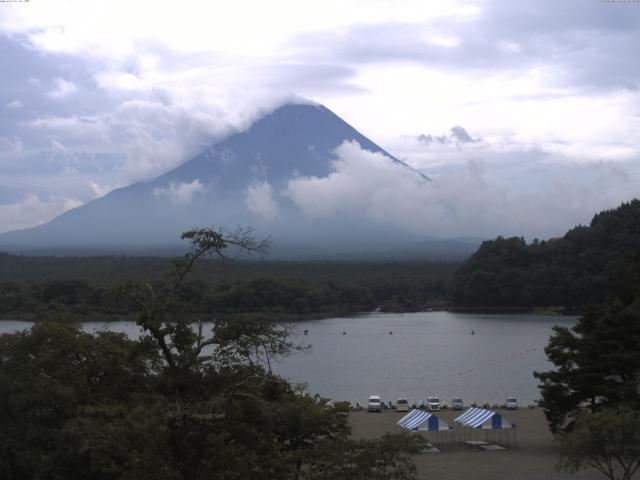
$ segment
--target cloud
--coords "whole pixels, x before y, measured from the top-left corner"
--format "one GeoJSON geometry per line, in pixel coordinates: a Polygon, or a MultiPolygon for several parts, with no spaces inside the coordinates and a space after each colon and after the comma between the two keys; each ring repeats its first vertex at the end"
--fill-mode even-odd
{"type": "Polygon", "coordinates": [[[345,95],[350,94],[362,94],[367,92],[365,88],[353,82],[357,70],[347,66],[338,64],[294,63],[281,62],[268,67],[257,75],[265,77],[264,84],[272,88],[285,91],[297,92],[302,95],[313,97],[329,90],[335,94],[345,95]]]}
{"type": "Polygon", "coordinates": [[[582,164],[527,162],[470,160],[463,164],[429,172],[433,182],[424,182],[416,175],[392,162],[381,154],[364,150],[355,142],[343,143],[337,150],[332,172],[326,177],[298,177],[290,180],[283,194],[306,215],[312,218],[325,218],[339,216],[350,218],[368,218],[378,223],[401,228],[417,234],[445,237],[469,236],[490,238],[500,234],[545,238],[559,235],[575,225],[588,222],[596,211],[613,207],[638,195],[635,187],[640,179],[640,162],[626,164],[606,162],[582,164]]]}
{"type": "Polygon", "coordinates": [[[416,137],[416,138],[419,142],[428,146],[435,142],[442,144],[447,143],[448,139],[446,135],[438,136],[434,136],[430,134],[421,134],[416,137]]]}
{"type": "Polygon", "coordinates": [[[551,0],[543,0],[530,4],[524,13],[521,7],[507,0],[492,0],[479,3],[479,8],[469,15],[454,15],[429,21],[402,21],[361,22],[340,30],[319,30],[302,34],[295,40],[299,52],[312,51],[318,61],[331,62],[343,61],[351,65],[384,62],[415,63],[434,68],[462,71],[489,72],[527,70],[533,67],[550,66],[555,74],[547,80],[558,85],[595,89],[636,89],[640,66],[635,62],[629,62],[630,55],[640,53],[640,34],[636,27],[640,19],[640,10],[634,6],[607,5],[605,1],[586,4],[579,0],[567,0],[559,4],[551,0]]]}
{"type": "Polygon", "coordinates": [[[92,180],[87,181],[89,187],[93,193],[93,198],[99,198],[104,196],[111,192],[115,187],[111,185],[106,185],[100,184],[92,180]]]}
{"type": "Polygon", "coordinates": [[[458,143],[474,143],[478,141],[478,140],[472,138],[464,128],[460,126],[455,126],[450,129],[451,135],[458,143]]]}
{"type": "Polygon", "coordinates": [[[14,100],[7,103],[5,104],[6,108],[13,109],[18,109],[23,107],[23,103],[21,101],[17,100],[14,100]]]}
{"type": "Polygon", "coordinates": [[[49,91],[47,95],[51,98],[56,99],[62,99],[78,92],[78,88],[76,84],[70,81],[59,78],[54,79],[55,88],[53,90],[49,91]]]}
{"type": "Polygon", "coordinates": [[[266,220],[272,220],[277,216],[279,207],[277,202],[274,198],[272,188],[268,182],[264,181],[265,182],[256,182],[248,186],[245,192],[245,197],[244,202],[250,212],[257,216],[266,220]]]}
{"type": "Polygon", "coordinates": [[[191,204],[196,194],[201,193],[205,190],[199,179],[196,179],[191,182],[170,182],[168,186],[164,188],[156,187],[153,191],[153,195],[157,198],[168,198],[173,203],[177,205],[187,205],[191,204]]]}
{"type": "Polygon", "coordinates": [[[430,134],[421,134],[416,137],[416,140],[420,143],[429,146],[433,143],[437,143],[442,145],[452,143],[459,147],[460,144],[471,143],[476,143],[481,140],[472,138],[464,128],[460,126],[455,126],[450,129],[449,134],[444,134],[439,136],[430,134]]]}
{"type": "Polygon", "coordinates": [[[374,219],[381,220],[398,218],[393,206],[399,185],[406,192],[412,192],[411,195],[418,195],[427,182],[413,171],[392,161],[382,153],[375,153],[362,149],[356,141],[344,143],[335,150],[336,158],[333,162],[333,172],[326,177],[300,177],[291,179],[283,194],[308,215],[314,217],[329,217],[348,210],[364,214],[374,219]]]}
{"type": "Polygon", "coordinates": [[[129,181],[140,180],[147,180],[167,171],[200,153],[217,138],[230,130],[230,126],[226,121],[215,114],[215,110],[206,111],[196,106],[194,97],[193,102],[162,101],[158,99],[139,99],[125,101],[114,110],[102,116],[101,121],[105,128],[109,139],[123,149],[127,159],[120,169],[121,176],[129,181]]]}
{"type": "Polygon", "coordinates": [[[45,199],[34,193],[31,193],[24,196],[19,202],[4,204],[0,204],[0,233],[20,229],[26,228],[44,223],[54,216],[58,215],[79,206],[83,203],[74,198],[59,196],[51,196],[45,199]]]}

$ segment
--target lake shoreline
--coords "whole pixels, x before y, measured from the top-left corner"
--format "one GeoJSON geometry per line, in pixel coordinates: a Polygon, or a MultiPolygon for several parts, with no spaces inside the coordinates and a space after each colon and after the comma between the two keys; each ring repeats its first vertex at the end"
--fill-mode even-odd
{"type": "MultiPolygon", "coordinates": [[[[420,310],[402,311],[391,311],[381,310],[349,312],[345,311],[302,313],[304,314],[257,312],[229,313],[204,313],[192,315],[196,317],[211,318],[218,316],[231,316],[239,318],[265,318],[277,323],[289,323],[312,320],[324,320],[334,318],[349,318],[377,313],[391,314],[443,312],[458,314],[494,314],[498,315],[525,314],[532,314],[551,317],[578,316],[583,314],[585,310],[575,309],[566,309],[562,307],[536,307],[532,308],[516,307],[439,307],[420,310]]],[[[138,315],[125,316],[116,314],[103,314],[95,312],[84,314],[69,312],[49,312],[38,314],[18,312],[0,315],[0,322],[7,321],[17,321],[37,323],[47,316],[49,320],[55,320],[54,315],[68,315],[68,320],[60,318],[58,321],[65,323],[103,322],[106,323],[135,322],[138,315]]]]}

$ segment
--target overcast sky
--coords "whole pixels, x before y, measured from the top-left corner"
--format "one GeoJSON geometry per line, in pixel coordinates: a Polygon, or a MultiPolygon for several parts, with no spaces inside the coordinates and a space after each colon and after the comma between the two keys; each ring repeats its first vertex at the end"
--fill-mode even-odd
{"type": "Polygon", "coordinates": [[[434,204],[433,219],[448,214],[446,234],[556,236],[577,223],[588,222],[593,213],[639,195],[640,172],[640,2],[588,0],[540,0],[524,2],[509,0],[428,1],[424,0],[220,1],[93,1],[33,0],[22,3],[0,3],[0,232],[34,225],[123,185],[152,178],[189,159],[208,144],[240,128],[281,102],[299,97],[321,102],[385,149],[432,177],[442,194],[421,199],[434,204]],[[482,231],[468,230],[474,207],[485,221],[482,231]]]}

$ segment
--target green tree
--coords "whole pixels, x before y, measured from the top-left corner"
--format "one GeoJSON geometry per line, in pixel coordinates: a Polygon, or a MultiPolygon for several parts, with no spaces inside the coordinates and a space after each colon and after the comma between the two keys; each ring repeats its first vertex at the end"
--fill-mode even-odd
{"type": "Polygon", "coordinates": [[[54,466],[59,464],[56,452],[60,444],[62,431],[83,413],[87,407],[104,403],[128,404],[131,399],[151,391],[155,383],[157,354],[144,343],[129,340],[122,334],[104,331],[91,336],[72,325],[50,322],[34,324],[32,331],[0,336],[0,435],[0,478],[25,479],[46,477],[54,471],[54,466]]]}
{"type": "Polygon", "coordinates": [[[272,360],[300,348],[289,339],[289,331],[262,318],[211,320],[212,330],[205,333],[205,324],[179,297],[180,286],[199,259],[210,253],[222,257],[226,248],[259,249],[262,244],[245,231],[227,237],[211,229],[199,229],[182,235],[193,243],[193,251],[176,263],[169,282],[126,287],[127,294],[140,308],[139,324],[144,331],[139,340],[131,340],[122,334],[106,332],[89,335],[71,322],[41,322],[28,331],[0,337],[0,478],[31,480],[40,478],[104,480],[129,479],[192,480],[219,479],[228,480],[296,479],[334,464],[338,450],[349,453],[337,478],[414,478],[411,457],[417,450],[401,439],[396,443],[392,437],[364,442],[349,441],[346,404],[332,405],[319,397],[307,396],[271,371],[272,360]],[[393,445],[406,445],[409,449],[400,451],[393,445]]]}
{"type": "Polygon", "coordinates": [[[605,409],[593,414],[587,410],[579,415],[572,431],[559,434],[557,438],[561,453],[561,460],[558,465],[558,469],[573,472],[581,470],[587,467],[593,467],[611,480],[630,480],[640,466],[640,412],[624,408],[619,409],[605,409]]]}
{"type": "Polygon", "coordinates": [[[640,408],[640,323],[640,299],[626,306],[620,300],[613,300],[603,305],[590,308],[573,328],[555,327],[554,334],[545,350],[549,359],[555,366],[555,370],[533,374],[541,381],[540,388],[542,399],[540,403],[544,410],[552,431],[569,428],[576,417],[584,408],[596,411],[602,408],[626,405],[633,408],[640,408]]]}
{"type": "Polygon", "coordinates": [[[394,435],[386,433],[380,440],[363,439],[358,441],[346,440],[323,442],[318,445],[315,451],[315,455],[304,478],[308,480],[409,480],[414,479],[417,472],[413,457],[421,452],[426,447],[426,442],[423,437],[417,434],[407,432],[394,435]]]}

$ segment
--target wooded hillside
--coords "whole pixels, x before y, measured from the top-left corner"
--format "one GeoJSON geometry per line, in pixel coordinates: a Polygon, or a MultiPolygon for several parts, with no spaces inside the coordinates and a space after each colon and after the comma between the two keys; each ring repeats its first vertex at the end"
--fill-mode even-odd
{"type": "Polygon", "coordinates": [[[479,249],[456,272],[450,288],[452,303],[460,307],[532,307],[561,306],[569,308],[581,308],[588,304],[599,303],[612,296],[630,300],[640,288],[640,201],[636,199],[614,209],[601,212],[594,216],[589,226],[578,226],[569,231],[562,238],[526,243],[522,237],[507,238],[499,237],[492,241],[483,242],[479,249]]]}

